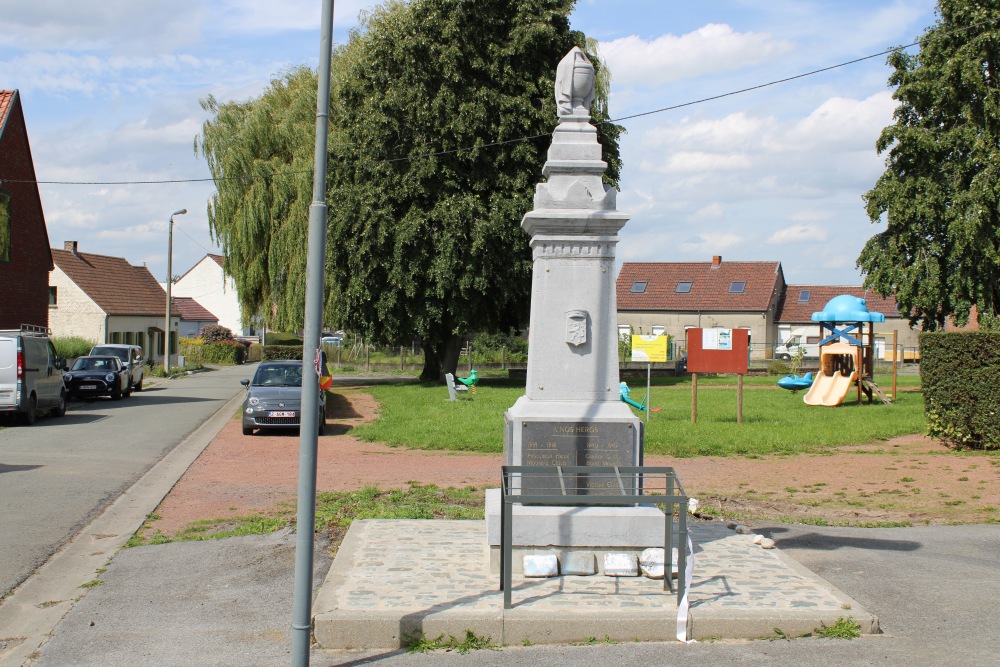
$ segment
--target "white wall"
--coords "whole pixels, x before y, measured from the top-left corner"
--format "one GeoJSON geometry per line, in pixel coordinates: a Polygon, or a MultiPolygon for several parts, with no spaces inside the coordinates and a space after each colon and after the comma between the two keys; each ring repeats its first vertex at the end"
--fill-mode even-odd
{"type": "Polygon", "coordinates": [[[57,266],[49,274],[49,285],[57,288],[57,304],[49,307],[49,326],[54,337],[67,337],[76,336],[95,342],[105,342],[105,314],[95,302],[57,266]]]}
{"type": "Polygon", "coordinates": [[[225,276],[222,267],[211,257],[206,256],[171,287],[172,297],[191,297],[218,318],[218,323],[228,328],[236,335],[244,335],[249,333],[249,329],[244,329],[241,323],[241,315],[235,283],[231,277],[225,276]]]}

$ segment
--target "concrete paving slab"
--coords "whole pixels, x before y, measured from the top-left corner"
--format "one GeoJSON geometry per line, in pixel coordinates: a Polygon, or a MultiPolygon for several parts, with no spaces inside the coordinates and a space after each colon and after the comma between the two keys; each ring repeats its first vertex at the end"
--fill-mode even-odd
{"type": "MultiPolygon", "coordinates": [[[[335,649],[391,649],[406,645],[407,637],[449,635],[462,638],[467,630],[506,645],[580,642],[592,637],[623,641],[668,641],[676,639],[676,595],[663,590],[662,580],[597,576],[538,579],[513,576],[513,609],[504,610],[498,577],[490,573],[484,551],[486,528],[485,521],[366,520],[353,522],[314,604],[315,637],[321,647],[335,649]]],[[[851,616],[866,633],[878,633],[878,620],[855,601],[778,550],[766,550],[753,543],[753,535],[738,535],[719,523],[692,523],[691,534],[695,549],[695,567],[689,595],[690,605],[689,638],[752,638],[774,636],[777,627],[788,637],[810,632],[822,623],[832,625],[841,617],[851,616]]]]}

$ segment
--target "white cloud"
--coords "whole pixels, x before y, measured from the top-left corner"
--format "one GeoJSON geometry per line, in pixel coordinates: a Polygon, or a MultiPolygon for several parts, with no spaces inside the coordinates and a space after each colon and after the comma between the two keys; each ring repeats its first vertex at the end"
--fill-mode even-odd
{"type": "Polygon", "coordinates": [[[740,235],[730,232],[706,232],[682,242],[679,247],[682,252],[705,256],[720,253],[740,246],[745,243],[746,239],[740,235]]]}
{"type": "Polygon", "coordinates": [[[711,23],[682,36],[665,34],[651,40],[646,40],[634,35],[601,43],[601,51],[614,75],[614,82],[618,84],[655,86],[678,80],[697,77],[709,73],[733,70],[767,61],[788,52],[793,47],[790,43],[765,34],[749,32],[736,32],[729,25],[711,23]]]}
{"type": "Polygon", "coordinates": [[[115,52],[148,53],[174,49],[197,41],[205,4],[199,0],[173,0],[169,2],[147,2],[132,0],[102,0],[98,2],[83,2],[76,0],[0,0],[0,16],[4,16],[4,26],[0,33],[0,45],[36,51],[48,49],[69,50],[110,50],[115,52]]]}
{"type": "Polygon", "coordinates": [[[695,212],[695,217],[700,219],[719,218],[723,216],[724,212],[724,207],[718,203],[712,203],[703,207],[695,212]]]}
{"type": "Polygon", "coordinates": [[[824,241],[828,238],[826,230],[816,225],[795,224],[787,227],[783,227],[774,232],[766,242],[770,244],[786,244],[819,241],[824,241]]]}

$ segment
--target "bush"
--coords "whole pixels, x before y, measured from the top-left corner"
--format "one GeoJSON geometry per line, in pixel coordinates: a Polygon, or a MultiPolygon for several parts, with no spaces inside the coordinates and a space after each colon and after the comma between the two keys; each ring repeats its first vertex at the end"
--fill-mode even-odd
{"type": "Polygon", "coordinates": [[[55,337],[50,340],[55,347],[56,353],[61,359],[69,359],[88,355],[90,351],[97,343],[80,337],[55,337]]]}
{"type": "Polygon", "coordinates": [[[221,325],[207,325],[201,329],[199,336],[206,344],[220,341],[233,340],[233,334],[230,329],[221,325]]]}
{"type": "MultiPolygon", "coordinates": [[[[301,344],[297,346],[293,345],[272,345],[268,344],[262,348],[262,360],[273,360],[296,359],[301,360],[303,351],[301,344]]],[[[270,338],[270,333],[267,337],[270,338]]]]}
{"type": "Polygon", "coordinates": [[[1000,332],[992,331],[972,332],[937,332],[920,334],[920,372],[929,434],[956,448],[1000,449],[1000,332]]]}
{"type": "Polygon", "coordinates": [[[273,331],[268,330],[265,335],[265,343],[267,347],[273,346],[292,346],[296,345],[303,346],[303,339],[295,334],[273,331]]]}
{"type": "Polygon", "coordinates": [[[211,343],[203,343],[198,339],[183,339],[179,347],[179,353],[185,357],[187,365],[194,364],[200,365],[209,364],[234,365],[244,363],[247,356],[247,347],[244,343],[234,340],[222,340],[211,343]],[[198,342],[188,342],[193,340],[198,342]]]}
{"type": "Polygon", "coordinates": [[[260,362],[263,358],[263,346],[258,343],[251,343],[248,349],[246,361],[249,363],[260,362]]]}
{"type": "Polygon", "coordinates": [[[790,374],[792,371],[791,365],[785,361],[777,359],[773,359],[768,362],[767,369],[768,375],[783,376],[790,374]]]}

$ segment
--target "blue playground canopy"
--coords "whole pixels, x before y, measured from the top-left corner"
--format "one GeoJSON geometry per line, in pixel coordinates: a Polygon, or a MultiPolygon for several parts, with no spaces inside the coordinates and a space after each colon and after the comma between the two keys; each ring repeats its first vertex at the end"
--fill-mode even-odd
{"type": "Polygon", "coordinates": [[[851,295],[840,295],[830,300],[826,305],[823,310],[812,314],[811,320],[815,322],[833,322],[842,323],[849,322],[853,323],[860,322],[885,322],[885,314],[878,312],[870,312],[867,307],[865,299],[851,295]]]}

